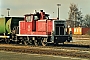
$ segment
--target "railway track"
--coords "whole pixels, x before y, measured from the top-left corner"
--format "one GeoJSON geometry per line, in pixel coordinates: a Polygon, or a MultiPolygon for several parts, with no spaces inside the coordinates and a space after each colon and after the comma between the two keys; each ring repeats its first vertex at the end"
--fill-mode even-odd
{"type": "Polygon", "coordinates": [[[85,49],[81,48],[75,48],[61,47],[55,47],[49,46],[45,47],[41,46],[26,46],[16,45],[12,44],[14,45],[8,45],[4,44],[6,45],[0,44],[0,50],[8,51],[17,52],[26,53],[39,54],[53,55],[57,55],[60,56],[58,55],[65,56],[78,57],[82,58],[86,58],[90,59],[90,48],[83,48],[85,49]]]}

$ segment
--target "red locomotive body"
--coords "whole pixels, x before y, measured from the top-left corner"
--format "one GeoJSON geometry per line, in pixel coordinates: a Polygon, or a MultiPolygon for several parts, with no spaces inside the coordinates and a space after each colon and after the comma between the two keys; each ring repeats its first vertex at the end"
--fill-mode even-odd
{"type": "Polygon", "coordinates": [[[20,32],[19,34],[23,34],[32,35],[51,35],[53,26],[52,27],[53,23],[53,20],[39,20],[34,22],[36,26],[33,25],[32,21],[28,22],[24,21],[20,21],[20,26],[19,24],[20,30],[19,28],[20,32]],[[34,30],[33,28],[34,26],[34,30]]]}
{"type": "Polygon", "coordinates": [[[19,28],[20,32],[19,34],[23,34],[32,35],[51,35],[53,26],[53,20],[45,19],[46,18],[42,17],[43,13],[42,15],[43,12],[39,13],[41,14],[39,21],[37,15],[33,14],[27,15],[25,15],[25,20],[24,21],[20,21],[20,24],[19,22],[20,25],[19,24],[20,29],[19,28]],[[35,19],[36,16],[36,21],[35,19]],[[29,19],[29,20],[28,21],[28,19],[29,19]]]}
{"type": "Polygon", "coordinates": [[[68,41],[70,41],[69,37],[71,36],[67,34],[66,33],[66,26],[65,21],[56,19],[49,19],[49,14],[45,14],[45,11],[44,13],[42,9],[40,13],[38,12],[37,12],[34,14],[29,14],[25,15],[25,17],[24,21],[19,21],[19,34],[17,34],[17,40],[20,41],[21,41],[22,38],[22,42],[23,41],[27,44],[31,44],[29,43],[33,44],[38,45],[42,44],[43,46],[47,45],[47,43],[51,42],[55,44],[62,43],[63,43],[67,40],[68,41]]]}

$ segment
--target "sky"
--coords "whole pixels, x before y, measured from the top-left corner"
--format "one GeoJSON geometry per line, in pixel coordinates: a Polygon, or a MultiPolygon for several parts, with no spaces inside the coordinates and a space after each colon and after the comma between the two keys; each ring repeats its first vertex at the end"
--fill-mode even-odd
{"type": "Polygon", "coordinates": [[[72,3],[76,4],[79,9],[81,9],[83,15],[90,14],[90,0],[0,0],[0,18],[1,16],[2,15],[7,16],[8,15],[7,12],[7,8],[10,8],[10,16],[24,16],[26,14],[34,13],[34,10],[37,10],[39,12],[42,8],[44,11],[44,12],[48,13],[50,16],[50,18],[57,18],[57,5],[58,3],[61,4],[60,9],[59,16],[60,14],[59,18],[62,19],[67,19],[68,17],[69,8],[71,3],[72,3]]]}

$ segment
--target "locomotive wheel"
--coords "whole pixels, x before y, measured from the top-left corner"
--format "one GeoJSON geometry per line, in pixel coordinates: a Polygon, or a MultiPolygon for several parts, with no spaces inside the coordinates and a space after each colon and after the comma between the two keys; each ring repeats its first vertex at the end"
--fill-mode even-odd
{"type": "Polygon", "coordinates": [[[39,46],[39,41],[38,40],[34,40],[34,42],[35,46],[39,46]]]}
{"type": "Polygon", "coordinates": [[[30,43],[30,41],[26,39],[24,39],[24,43],[25,45],[29,45],[30,43]]]}
{"type": "Polygon", "coordinates": [[[28,36],[27,39],[28,44],[32,44],[32,41],[28,36]]]}
{"type": "Polygon", "coordinates": [[[10,43],[10,40],[9,39],[5,39],[5,43],[8,44],[10,43]]]}
{"type": "Polygon", "coordinates": [[[23,41],[24,45],[28,45],[28,41],[27,38],[23,38],[22,43],[23,41]]]}
{"type": "Polygon", "coordinates": [[[23,44],[28,45],[28,42],[26,41],[23,42],[25,43],[23,44]]]}
{"type": "Polygon", "coordinates": [[[70,40],[67,40],[67,42],[70,42],[70,40]]]}
{"type": "Polygon", "coordinates": [[[46,43],[47,39],[48,38],[45,38],[41,40],[42,45],[45,46],[47,45],[47,41],[46,43]]]}
{"type": "Polygon", "coordinates": [[[23,37],[22,44],[26,45],[33,44],[33,39],[32,41],[29,37],[25,37],[24,39],[23,37]]]}
{"type": "Polygon", "coordinates": [[[28,40],[28,44],[32,45],[32,43],[33,45],[32,40],[28,40]]]}
{"type": "Polygon", "coordinates": [[[34,40],[31,40],[31,44],[34,45],[34,40]]]}

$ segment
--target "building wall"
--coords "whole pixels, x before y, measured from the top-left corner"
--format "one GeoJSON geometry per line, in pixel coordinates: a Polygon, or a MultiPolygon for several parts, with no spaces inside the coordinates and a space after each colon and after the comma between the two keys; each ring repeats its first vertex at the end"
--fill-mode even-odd
{"type": "Polygon", "coordinates": [[[90,29],[90,28],[84,28],[80,27],[77,27],[73,28],[69,28],[69,32],[72,31],[72,34],[77,35],[83,35],[87,34],[90,29]]]}

